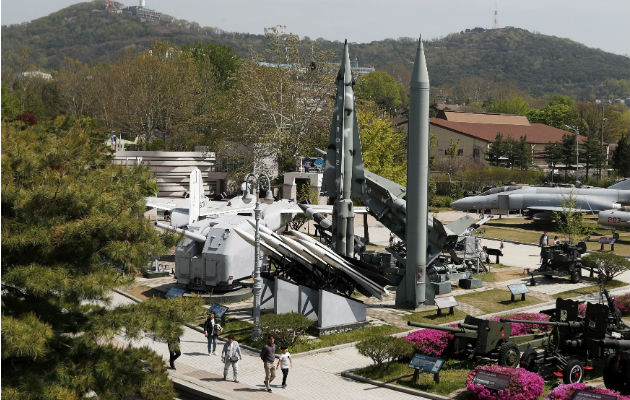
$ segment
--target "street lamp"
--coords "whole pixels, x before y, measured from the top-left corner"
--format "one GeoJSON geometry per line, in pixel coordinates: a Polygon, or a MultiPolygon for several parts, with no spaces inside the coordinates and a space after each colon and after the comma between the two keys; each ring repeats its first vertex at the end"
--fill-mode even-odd
{"type": "Polygon", "coordinates": [[[574,131],[576,135],[576,172],[575,181],[576,187],[578,183],[579,165],[579,152],[578,143],[579,131],[579,127],[575,126],[564,125],[565,128],[574,131]]]}
{"type": "Polygon", "coordinates": [[[254,325],[251,338],[253,342],[262,339],[262,331],[260,325],[260,309],[263,285],[261,276],[262,260],[260,249],[260,237],[259,224],[261,211],[260,204],[260,198],[259,193],[261,180],[266,178],[267,188],[267,192],[263,201],[267,204],[272,204],[274,200],[269,178],[265,173],[261,174],[257,177],[254,173],[249,173],[244,181],[245,185],[245,192],[242,198],[243,202],[248,204],[252,201],[253,197],[249,189],[249,184],[250,178],[254,183],[254,188],[256,192],[256,205],[254,210],[255,222],[255,249],[253,295],[253,309],[254,325]]]}

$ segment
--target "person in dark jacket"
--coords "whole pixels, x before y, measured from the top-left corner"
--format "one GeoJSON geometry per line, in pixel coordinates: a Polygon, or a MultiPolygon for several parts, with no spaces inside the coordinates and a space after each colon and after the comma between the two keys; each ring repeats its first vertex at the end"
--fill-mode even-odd
{"type": "Polygon", "coordinates": [[[175,360],[181,355],[180,346],[180,340],[181,339],[177,338],[176,339],[171,341],[167,341],[167,343],[169,351],[170,358],[169,359],[170,368],[174,370],[176,369],[174,363],[175,360]]]}
{"type": "Polygon", "coordinates": [[[218,323],[215,318],[215,312],[210,312],[204,324],[204,333],[207,338],[208,344],[208,354],[216,355],[216,344],[218,335],[222,328],[218,323]]]}
{"type": "Polygon", "coordinates": [[[270,385],[275,377],[275,368],[274,364],[276,347],[274,343],[275,339],[273,335],[269,333],[268,337],[268,341],[261,351],[260,356],[264,364],[265,375],[265,379],[264,383],[267,391],[272,392],[270,385]]]}

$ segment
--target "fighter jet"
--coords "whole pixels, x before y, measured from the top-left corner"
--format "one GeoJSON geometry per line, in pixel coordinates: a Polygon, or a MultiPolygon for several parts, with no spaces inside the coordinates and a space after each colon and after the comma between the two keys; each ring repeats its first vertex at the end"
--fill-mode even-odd
{"type": "Polygon", "coordinates": [[[622,209],[601,211],[598,215],[598,224],[603,227],[615,231],[615,230],[630,231],[630,207],[623,207],[622,209]]]}
{"type": "Polygon", "coordinates": [[[520,186],[504,186],[491,189],[477,196],[470,196],[456,201],[450,204],[456,210],[491,210],[498,213],[505,213],[511,210],[531,210],[533,219],[553,219],[553,212],[566,210],[566,204],[572,196],[575,203],[574,211],[597,213],[600,211],[620,208],[622,203],[630,203],[630,185],[630,179],[607,188],[572,188],[550,187],[520,186]]]}

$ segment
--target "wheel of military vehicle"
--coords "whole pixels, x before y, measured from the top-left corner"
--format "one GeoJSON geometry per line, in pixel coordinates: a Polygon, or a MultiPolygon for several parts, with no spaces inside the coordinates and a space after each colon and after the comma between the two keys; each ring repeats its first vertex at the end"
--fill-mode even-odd
{"type": "Polygon", "coordinates": [[[613,239],[615,240],[619,240],[619,236],[620,237],[618,232],[614,232],[612,235],[613,239]]]}
{"type": "Polygon", "coordinates": [[[582,241],[576,245],[579,253],[582,254],[586,253],[587,249],[586,243],[582,241]]]}
{"type": "Polygon", "coordinates": [[[498,364],[502,366],[507,366],[513,368],[518,367],[520,358],[520,352],[517,345],[513,342],[507,341],[502,343],[499,349],[499,353],[498,364]]]}
{"type": "Polygon", "coordinates": [[[571,283],[579,283],[581,280],[581,267],[579,264],[575,269],[571,271],[570,280],[571,283]]]}
{"type": "Polygon", "coordinates": [[[537,360],[538,356],[536,350],[532,349],[528,349],[524,351],[520,358],[520,367],[525,369],[531,372],[538,372],[538,365],[537,360]]]}
{"type": "Polygon", "coordinates": [[[621,354],[609,356],[606,360],[603,372],[603,378],[606,388],[618,391],[623,395],[630,395],[630,358],[621,354]]]}
{"type": "Polygon", "coordinates": [[[577,360],[573,359],[568,361],[566,366],[563,370],[563,382],[567,384],[580,383],[583,379],[584,373],[584,369],[582,363],[577,360]]]}

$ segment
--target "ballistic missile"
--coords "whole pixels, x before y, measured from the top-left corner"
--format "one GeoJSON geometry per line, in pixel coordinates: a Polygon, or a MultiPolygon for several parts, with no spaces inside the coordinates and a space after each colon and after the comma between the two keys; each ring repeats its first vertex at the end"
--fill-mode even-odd
{"type": "Polygon", "coordinates": [[[307,216],[308,218],[313,219],[323,230],[330,231],[332,227],[332,222],[327,219],[324,215],[316,211],[304,204],[297,204],[307,216]]]}
{"type": "Polygon", "coordinates": [[[429,78],[421,38],[418,43],[416,58],[410,84],[410,98],[408,132],[408,157],[407,180],[407,217],[406,230],[407,254],[405,275],[397,290],[396,304],[403,307],[415,308],[424,303],[433,304],[433,296],[426,297],[426,288],[431,286],[427,284],[426,268],[427,264],[428,193],[429,105],[429,78]]]}
{"type": "Polygon", "coordinates": [[[338,254],[353,257],[354,253],[354,211],[351,196],[361,197],[365,191],[365,180],[363,172],[362,152],[358,127],[353,90],[354,81],[352,77],[347,40],[344,45],[343,61],[337,76],[337,84],[336,101],[330,133],[326,159],[326,165],[322,185],[322,190],[328,193],[329,198],[334,198],[332,232],[334,249],[338,254]]]}

